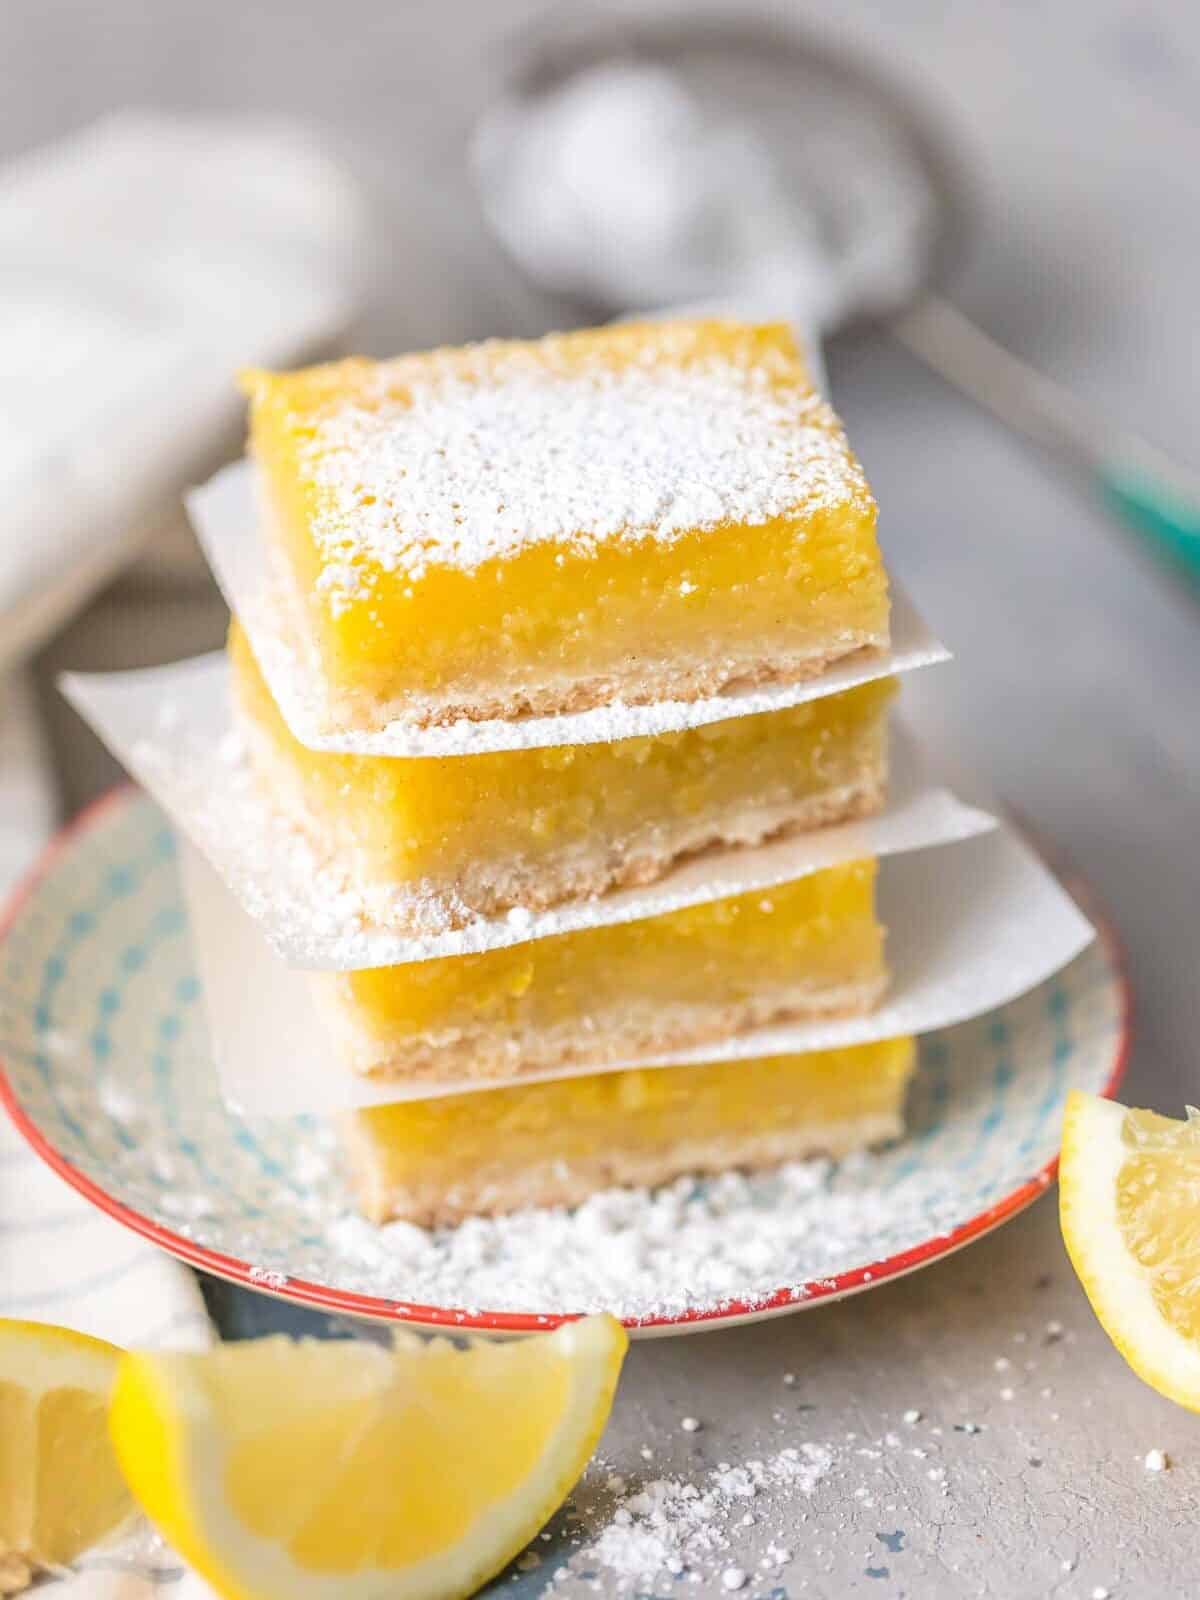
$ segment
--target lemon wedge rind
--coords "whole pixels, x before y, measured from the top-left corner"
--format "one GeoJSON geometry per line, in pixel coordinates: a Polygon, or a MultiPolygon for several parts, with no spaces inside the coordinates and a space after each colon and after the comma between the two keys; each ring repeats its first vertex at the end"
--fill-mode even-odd
{"type": "Polygon", "coordinates": [[[1063,1236],[1073,1267],[1101,1325],[1132,1369],[1155,1390],[1191,1410],[1200,1412],[1200,1347],[1162,1315],[1153,1295],[1151,1277],[1127,1246],[1118,1212],[1118,1187],[1122,1167],[1133,1152],[1124,1135],[1127,1107],[1074,1089],[1067,1099],[1060,1164],[1060,1217],[1063,1236]]]}
{"type": "MultiPolygon", "coordinates": [[[[351,1342],[314,1357],[316,1384],[303,1384],[304,1356],[288,1354],[287,1341],[274,1341],[287,1394],[260,1395],[263,1423],[239,1424],[236,1446],[228,1438],[229,1402],[212,1388],[231,1372],[202,1357],[130,1355],[120,1365],[110,1420],[117,1453],[135,1496],[172,1544],[226,1600],[450,1600],[473,1593],[524,1548],[559,1506],[585,1467],[607,1420],[628,1338],[615,1319],[593,1316],[524,1342],[541,1349],[505,1362],[505,1346],[483,1345],[452,1352],[444,1339],[428,1346],[414,1335],[398,1334],[393,1351],[351,1342]],[[504,1417],[519,1434],[523,1415],[537,1412],[542,1371],[555,1389],[546,1438],[524,1439],[530,1467],[507,1491],[488,1499],[490,1462],[504,1459],[504,1417]],[[496,1405],[479,1424],[492,1430],[471,1449],[470,1419],[456,1415],[451,1357],[467,1364],[477,1355],[484,1388],[463,1388],[488,1401],[486,1385],[495,1381],[496,1405]],[[315,1435],[334,1440],[332,1449],[280,1459],[293,1413],[303,1429],[304,1407],[323,1408],[315,1435]],[[355,1471],[354,1451],[392,1423],[392,1456],[379,1457],[360,1498],[344,1492],[355,1471]],[[447,1540],[420,1525],[422,1494],[426,1521],[444,1502],[458,1504],[463,1528],[447,1540]],[[413,1406],[414,1436],[434,1443],[428,1461],[405,1447],[404,1406],[413,1406]],[[385,1545],[428,1550],[422,1557],[381,1563],[370,1555],[385,1545]],[[432,1348],[443,1372],[440,1387],[421,1388],[422,1363],[432,1348]],[[445,1435],[467,1444],[450,1455],[438,1449],[440,1405],[447,1412],[445,1435]],[[341,1407],[357,1421],[339,1432],[337,1417],[341,1407]],[[397,1491],[391,1499],[386,1481],[394,1466],[397,1491]],[[290,1362],[301,1379],[298,1387],[284,1369],[290,1362]]],[[[219,1362],[239,1360],[227,1347],[219,1362]]]]}

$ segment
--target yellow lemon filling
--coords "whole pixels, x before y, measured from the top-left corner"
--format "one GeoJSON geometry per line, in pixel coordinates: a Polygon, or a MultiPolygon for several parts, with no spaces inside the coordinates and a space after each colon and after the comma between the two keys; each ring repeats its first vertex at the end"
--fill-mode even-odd
{"type": "Polygon", "coordinates": [[[600,1189],[622,1184],[662,1184],[684,1173],[760,1167],[817,1153],[841,1154],[901,1133],[904,1095],[916,1058],[912,1039],[900,1038],[846,1048],[749,1060],[605,1073],[380,1107],[355,1113],[346,1120],[345,1139],[353,1180],[365,1213],[377,1223],[398,1217],[423,1225],[453,1222],[477,1213],[497,1214],[527,1205],[576,1204],[600,1189]]]}
{"type": "Polygon", "coordinates": [[[393,884],[441,899],[452,918],[514,906],[543,907],[626,883],[652,881],[684,854],[718,843],[753,843],[788,826],[818,826],[870,813],[883,804],[887,710],[895,680],[881,680],[784,711],[740,718],[678,733],[603,743],[422,760],[311,752],[292,736],[263,679],[241,629],[235,624],[229,642],[235,696],[252,759],[271,800],[360,883],[393,884]]]}
{"type": "Polygon", "coordinates": [[[876,506],[833,412],[818,398],[789,328],[719,320],[614,327],[374,361],[355,359],[287,374],[249,373],[252,449],[264,474],[276,540],[301,601],[301,622],[348,720],[368,722],[415,709],[428,720],[577,709],[618,699],[697,698],[738,679],[787,680],[810,675],[844,654],[888,642],[888,587],[875,536],[876,506]]]}
{"type": "Polygon", "coordinates": [[[829,868],[789,883],[628,923],[592,928],[487,952],[313,977],[350,1063],[359,1070],[397,1077],[424,1075],[447,1081],[504,1076],[568,1062],[583,1064],[626,1059],[719,1038],[786,1016],[850,1012],[869,1008],[885,985],[883,933],[874,910],[876,863],[870,859],[829,868]]]}

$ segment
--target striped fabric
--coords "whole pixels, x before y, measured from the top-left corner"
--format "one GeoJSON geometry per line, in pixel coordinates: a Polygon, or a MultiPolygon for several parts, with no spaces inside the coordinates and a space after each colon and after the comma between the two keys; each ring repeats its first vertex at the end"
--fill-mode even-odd
{"type": "MultiPolygon", "coordinates": [[[[213,1338],[197,1285],[187,1269],[91,1207],[34,1155],[0,1111],[0,1315],[68,1325],[118,1343],[198,1349],[213,1338]]],[[[52,830],[54,818],[52,789],[36,730],[28,684],[14,677],[0,683],[0,902],[7,898],[52,830]]],[[[211,1593],[143,1526],[119,1546],[92,1553],[81,1562],[79,1571],[39,1590],[67,1600],[145,1600],[168,1593],[175,1600],[201,1600],[211,1593]]]]}

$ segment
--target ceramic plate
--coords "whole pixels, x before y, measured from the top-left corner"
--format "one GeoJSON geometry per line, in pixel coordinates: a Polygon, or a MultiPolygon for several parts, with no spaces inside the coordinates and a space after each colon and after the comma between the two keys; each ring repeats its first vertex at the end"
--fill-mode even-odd
{"type": "Polygon", "coordinates": [[[501,1332],[543,1328],[584,1309],[614,1309],[638,1333],[683,1332],[788,1312],[867,1288],[947,1254],[1016,1213],[1046,1188],[1055,1174],[1063,1099],[1071,1087],[1111,1094],[1122,1075],[1128,1039],[1127,994],[1113,940],[1106,934],[1052,981],[989,1016],[923,1038],[904,1140],[842,1163],[809,1163],[787,1183],[770,1174],[673,1185],[646,1232],[647,1199],[620,1199],[575,1215],[539,1213],[430,1235],[402,1225],[381,1234],[356,1217],[339,1168],[332,1131],[317,1118],[242,1119],[227,1108],[217,1093],[169,827],[153,804],[125,788],[95,805],[53,843],[0,925],[0,1092],[15,1123],[42,1157],[98,1207],[194,1266],[286,1299],[353,1316],[501,1332]],[[577,1262],[569,1302],[560,1265],[577,1262]],[[556,1267],[539,1282],[539,1261],[556,1267]]]}

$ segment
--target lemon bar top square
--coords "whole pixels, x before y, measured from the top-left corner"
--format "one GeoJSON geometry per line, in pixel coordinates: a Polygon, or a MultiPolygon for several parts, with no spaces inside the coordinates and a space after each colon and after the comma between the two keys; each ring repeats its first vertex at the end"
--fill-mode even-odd
{"type": "Polygon", "coordinates": [[[606,540],[676,539],[686,532],[734,523],[751,526],[821,506],[870,504],[868,486],[831,409],[819,397],[787,329],[715,322],[632,325],[551,336],[534,342],[493,342],[377,361],[351,359],[292,374],[247,376],[262,450],[287,454],[297,482],[309,486],[309,526],[322,566],[321,586],[336,603],[358,598],[372,566],[418,579],[434,564],[468,569],[513,556],[532,543],[568,541],[586,549],[606,540]]]}
{"type": "MultiPolygon", "coordinates": [[[[724,677],[764,666],[731,648],[740,628],[759,636],[797,584],[818,601],[840,587],[860,590],[861,616],[807,616],[805,640],[778,624],[779,639],[754,645],[765,660],[804,650],[823,658],[886,638],[886,585],[874,540],[875,503],[835,415],[817,393],[789,328],[691,319],[566,333],[531,342],[493,342],[378,361],[352,359],[289,374],[249,373],[252,446],[264,472],[290,566],[308,603],[330,679],[383,696],[410,691],[448,695],[457,713],[476,714],[470,680],[492,680],[491,710],[564,709],[585,679],[592,704],[631,691],[621,678],[635,649],[648,673],[716,630],[709,650],[732,649],[724,677]],[[745,616],[721,615],[718,601],[738,593],[745,616]],[[560,679],[538,703],[538,677],[560,679]],[[755,583],[763,585],[761,615],[754,615],[755,583]]],[[[682,689],[684,698],[712,689],[712,682],[682,689]]]]}

